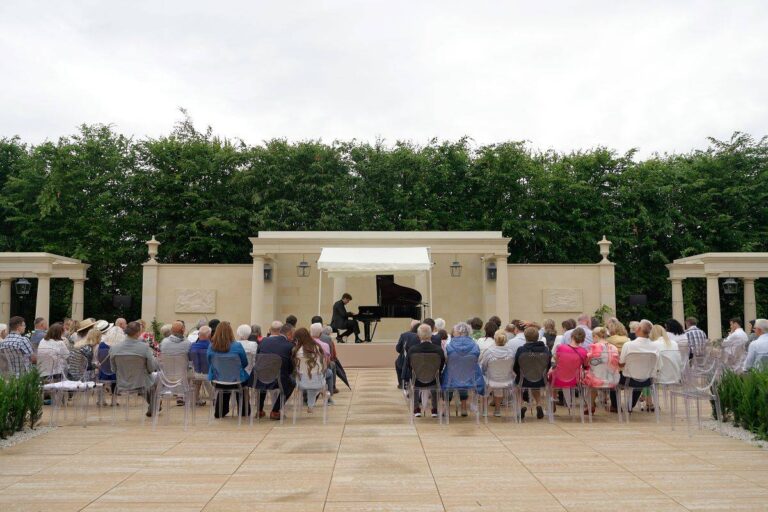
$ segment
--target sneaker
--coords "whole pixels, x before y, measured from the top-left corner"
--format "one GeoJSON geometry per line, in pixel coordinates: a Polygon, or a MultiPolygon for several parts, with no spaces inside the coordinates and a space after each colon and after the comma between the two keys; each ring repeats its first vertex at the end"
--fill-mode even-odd
{"type": "Polygon", "coordinates": [[[525,419],[525,416],[527,411],[527,407],[523,406],[520,411],[520,415],[521,421],[525,419]]]}
{"type": "Polygon", "coordinates": [[[438,410],[435,408],[434,407],[431,411],[431,417],[433,418],[437,418],[438,416],[438,410]]]}
{"type": "Polygon", "coordinates": [[[417,408],[414,409],[414,417],[421,417],[421,409],[417,407],[417,408]]]}
{"type": "Polygon", "coordinates": [[[537,419],[541,419],[544,418],[544,412],[542,407],[541,406],[537,406],[537,419]]]}

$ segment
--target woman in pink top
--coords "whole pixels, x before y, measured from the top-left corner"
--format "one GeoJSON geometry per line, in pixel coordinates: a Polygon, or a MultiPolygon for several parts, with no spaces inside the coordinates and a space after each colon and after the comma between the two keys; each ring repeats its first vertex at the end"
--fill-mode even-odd
{"type": "Polygon", "coordinates": [[[577,328],[572,332],[570,343],[566,344],[562,343],[556,347],[554,355],[554,367],[550,372],[549,376],[553,391],[557,389],[568,389],[576,387],[581,380],[582,370],[588,367],[587,351],[581,346],[587,336],[582,328],[577,328]]]}

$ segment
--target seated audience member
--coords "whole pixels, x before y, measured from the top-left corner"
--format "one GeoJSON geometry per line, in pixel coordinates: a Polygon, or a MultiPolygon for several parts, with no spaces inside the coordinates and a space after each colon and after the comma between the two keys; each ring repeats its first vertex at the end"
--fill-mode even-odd
{"type": "Polygon", "coordinates": [[[586,350],[592,342],[592,320],[590,316],[586,314],[580,314],[577,320],[577,324],[574,328],[569,330],[564,333],[562,341],[566,345],[570,343],[570,339],[572,334],[576,328],[581,328],[585,334],[585,339],[583,343],[583,346],[586,350]]]}
{"type": "Polygon", "coordinates": [[[478,317],[472,317],[468,322],[472,330],[471,337],[476,340],[483,336],[483,324],[482,320],[478,317]]]}
{"type": "Polygon", "coordinates": [[[220,323],[220,319],[213,319],[208,322],[208,326],[210,327],[211,331],[212,338],[215,334],[217,327],[220,323]]]}
{"type": "Polygon", "coordinates": [[[439,329],[437,334],[432,336],[432,341],[434,344],[436,336],[440,341],[440,345],[445,354],[447,346],[450,341],[450,334],[444,329],[439,329]]]}
{"type": "Polygon", "coordinates": [[[744,370],[747,371],[754,368],[768,368],[768,320],[764,319],[756,319],[754,327],[754,333],[758,336],[755,340],[749,344],[747,355],[744,365],[744,370]]]}
{"type": "MultiPolygon", "coordinates": [[[[251,376],[255,360],[255,356],[258,349],[258,342],[250,340],[252,332],[251,326],[242,323],[237,329],[236,334],[237,340],[244,348],[248,360],[248,364],[246,368],[246,373],[251,376]]],[[[252,384],[253,380],[249,378],[249,385],[252,384]]]]}
{"type": "Polygon", "coordinates": [[[630,340],[634,340],[637,336],[636,331],[639,324],[639,322],[637,321],[630,321],[628,325],[629,329],[628,328],[629,332],[627,336],[630,340]]]}
{"type": "Polygon", "coordinates": [[[623,324],[616,318],[610,318],[606,324],[606,328],[609,335],[606,341],[616,347],[620,353],[623,347],[626,342],[630,341],[630,337],[628,336],[627,331],[623,324]]]}
{"type": "MultiPolygon", "coordinates": [[[[514,373],[511,371],[515,359],[516,349],[512,346],[507,344],[506,332],[499,328],[494,334],[494,345],[490,347],[479,355],[479,363],[484,374],[489,386],[490,384],[488,377],[488,367],[491,362],[498,360],[510,360],[510,378],[514,377],[514,373]]],[[[494,416],[501,416],[500,408],[503,395],[503,390],[494,388],[493,393],[494,416]]]]}
{"type": "MultiPolygon", "coordinates": [[[[322,323],[319,322],[311,324],[309,331],[310,335],[314,342],[318,344],[322,351],[324,359],[324,366],[326,370],[325,376],[327,389],[328,389],[329,393],[333,394],[333,382],[334,378],[333,371],[330,366],[332,353],[330,344],[322,340],[323,332],[323,328],[322,323]]],[[[332,399],[329,403],[333,404],[332,399]]]]}
{"type": "MultiPolygon", "coordinates": [[[[419,339],[419,344],[412,347],[408,351],[406,364],[411,368],[412,355],[416,354],[431,353],[438,355],[440,359],[439,373],[443,372],[445,365],[445,355],[440,345],[432,343],[432,327],[427,323],[417,326],[417,335],[419,339]]],[[[414,398],[414,416],[421,417],[421,392],[413,390],[411,392],[415,393],[414,398]]],[[[431,413],[432,417],[437,417],[438,413],[438,395],[437,391],[431,391],[431,413]]],[[[434,381],[416,383],[418,387],[427,387],[436,385],[436,381],[434,381]]]]}
{"type": "Polygon", "coordinates": [[[502,323],[501,318],[496,315],[492,315],[488,320],[488,322],[493,324],[496,325],[496,330],[501,329],[502,323]]]}
{"type": "Polygon", "coordinates": [[[67,370],[69,380],[80,380],[87,377],[94,367],[93,363],[95,351],[100,343],[102,336],[102,331],[94,326],[94,328],[89,329],[86,336],[78,340],[75,344],[68,357],[67,370]],[[83,359],[87,361],[86,370],[86,374],[82,373],[83,365],[83,359]]]}
{"type": "Polygon", "coordinates": [[[50,326],[43,337],[39,342],[37,352],[37,366],[41,377],[50,380],[62,380],[65,374],[69,352],[66,341],[64,339],[64,327],[63,323],[56,322],[50,326]]]}
{"type": "Polygon", "coordinates": [[[558,345],[553,356],[553,368],[549,371],[549,376],[552,388],[568,389],[576,387],[579,383],[582,371],[587,369],[589,365],[587,357],[587,350],[583,347],[586,337],[583,327],[577,327],[571,332],[570,343],[562,343],[558,345]],[[564,375],[570,375],[573,369],[574,378],[568,379],[564,379],[564,375]],[[564,371],[557,371],[558,367],[564,371]]]}
{"type": "Polygon", "coordinates": [[[203,326],[207,326],[207,321],[204,319],[200,319],[197,323],[195,329],[190,332],[187,338],[190,342],[194,344],[198,339],[200,330],[203,326]]]}
{"type": "MultiPolygon", "coordinates": [[[[126,338],[125,334],[122,328],[116,325],[112,325],[102,337],[96,352],[96,361],[99,365],[98,374],[98,380],[106,384],[110,388],[110,392],[114,393],[116,382],[116,376],[109,364],[109,353],[111,347],[123,342],[126,338]],[[107,373],[106,368],[110,368],[107,373]]],[[[101,405],[106,406],[106,400],[101,405]]]]}
{"type": "MultiPolygon", "coordinates": [[[[659,351],[659,362],[658,360],[659,375],[663,375],[667,377],[673,376],[679,381],[682,365],[678,344],[675,340],[670,337],[664,327],[657,324],[652,327],[649,338],[657,347],[659,351]]],[[[653,411],[654,407],[653,398],[650,393],[645,396],[646,410],[653,411]]]]}
{"type": "Polygon", "coordinates": [[[8,325],[3,323],[0,323],[0,342],[4,341],[5,339],[8,335],[8,325]]]}
{"type": "Polygon", "coordinates": [[[683,327],[677,320],[673,319],[668,319],[665,323],[664,327],[670,339],[678,343],[682,341],[687,344],[687,336],[683,327]]]}
{"type": "Polygon", "coordinates": [[[184,337],[184,326],[179,320],[170,325],[169,335],[162,340],[160,344],[160,352],[162,356],[169,356],[182,355],[187,356],[192,343],[184,337]]]}
{"type": "MultiPolygon", "coordinates": [[[[435,321],[435,327],[433,332],[438,334],[442,331],[445,331],[447,335],[447,338],[440,337],[442,347],[445,349],[445,345],[450,341],[450,335],[446,328],[446,321],[442,318],[436,318],[435,321]]],[[[433,336],[433,344],[435,340],[433,336]]]]}
{"type": "MultiPolygon", "coordinates": [[[[278,321],[272,323],[272,331],[277,325],[278,334],[264,338],[259,346],[258,354],[275,354],[280,356],[282,360],[282,364],[280,372],[280,378],[284,393],[284,402],[288,401],[295,387],[294,375],[293,350],[294,345],[292,342],[294,335],[294,327],[290,323],[282,324],[278,321]]],[[[281,401],[276,399],[269,417],[273,420],[280,420],[281,414],[281,401]]],[[[266,397],[266,393],[261,393],[259,403],[259,417],[263,417],[265,414],[263,410],[266,397]]]]}
{"type": "MultiPolygon", "coordinates": [[[[329,368],[332,372],[333,376],[331,389],[332,394],[338,393],[339,391],[336,385],[337,374],[336,373],[336,364],[337,359],[336,346],[331,336],[333,330],[330,325],[325,325],[323,328],[322,333],[319,339],[323,341],[329,345],[331,353],[329,368]]],[[[329,403],[333,404],[332,399],[329,403]]]]}
{"type": "Polygon", "coordinates": [[[37,352],[39,343],[45,336],[48,330],[48,324],[45,318],[39,317],[34,319],[34,329],[32,333],[29,338],[31,344],[35,353],[37,352]]]}
{"type": "Polygon", "coordinates": [[[691,358],[692,356],[701,354],[704,349],[706,348],[708,341],[707,333],[702,330],[697,326],[698,320],[694,317],[689,317],[685,319],[686,332],[691,358]]]}
{"type": "Polygon", "coordinates": [[[210,346],[211,338],[211,329],[206,325],[200,325],[196,335],[196,341],[190,344],[189,353],[189,358],[193,365],[193,374],[195,390],[195,396],[198,397],[196,405],[201,406],[207,405],[205,401],[199,398],[201,395],[201,386],[204,386],[210,397],[211,394],[211,386],[208,377],[209,366],[207,362],[207,354],[210,346]]]}
{"type": "Polygon", "coordinates": [[[481,357],[483,353],[490,348],[496,344],[494,339],[495,333],[498,329],[495,323],[490,321],[485,324],[484,329],[484,336],[477,339],[476,341],[480,350],[481,357]]]}
{"type": "Polygon", "coordinates": [[[163,324],[160,328],[159,333],[160,331],[160,338],[161,342],[166,339],[171,335],[171,329],[172,325],[170,324],[163,324]]]}
{"type": "Polygon", "coordinates": [[[525,334],[524,336],[525,327],[521,320],[513,320],[511,324],[506,327],[506,331],[513,333],[511,338],[508,337],[508,344],[515,353],[521,347],[526,343],[525,334]]]}
{"type": "Polygon", "coordinates": [[[732,355],[741,347],[745,347],[749,341],[748,336],[742,327],[742,319],[735,317],[730,319],[729,324],[730,329],[727,337],[722,342],[722,349],[730,355],[732,355]]]}
{"type": "Polygon", "coordinates": [[[249,327],[251,327],[251,333],[248,339],[249,341],[260,342],[263,337],[262,332],[261,326],[257,324],[253,324],[249,327]]]}
{"type": "MultiPolygon", "coordinates": [[[[619,360],[620,368],[622,368],[620,380],[620,384],[633,386],[632,395],[632,405],[630,412],[637,402],[641,394],[642,388],[650,386],[651,379],[640,379],[640,375],[633,375],[629,374],[625,366],[627,356],[634,353],[654,353],[658,358],[659,350],[658,345],[654,344],[649,338],[654,325],[649,321],[644,319],[639,322],[635,330],[636,338],[625,343],[622,347],[619,360]]],[[[610,394],[611,402],[611,412],[617,412],[617,404],[616,391],[612,389],[610,394]]],[[[659,364],[657,358],[657,369],[659,364]]]]}
{"type": "MultiPolygon", "coordinates": [[[[750,343],[756,340],[758,336],[755,332],[755,327],[756,319],[754,319],[749,321],[750,327],[750,332],[748,336],[748,343],[747,347],[748,347],[750,343]]],[[[2,332],[0,328],[0,339],[2,339],[2,332]]]]}
{"type": "Polygon", "coordinates": [[[3,341],[2,347],[7,348],[14,349],[20,352],[22,360],[20,363],[24,368],[25,371],[29,369],[30,364],[36,362],[36,355],[28,338],[23,335],[26,325],[23,317],[19,316],[15,316],[10,318],[8,326],[9,333],[3,341]]]}
{"type": "Polygon", "coordinates": [[[441,341],[437,336],[437,332],[435,320],[431,318],[425,318],[422,323],[429,325],[432,330],[431,341],[437,345],[441,345],[441,341]]]}
{"type": "Polygon", "coordinates": [[[553,350],[554,344],[557,337],[557,332],[555,326],[555,321],[552,319],[546,319],[543,324],[543,331],[542,335],[548,348],[551,352],[553,350]]]}
{"type": "MultiPolygon", "coordinates": [[[[145,343],[138,339],[141,333],[141,324],[137,322],[129,322],[125,330],[125,340],[111,347],[109,354],[111,370],[116,374],[118,388],[126,390],[131,390],[143,388],[146,390],[145,399],[148,405],[146,416],[151,418],[152,412],[151,402],[154,390],[155,380],[152,374],[157,370],[157,364],[151,348],[145,343]],[[121,372],[119,364],[120,357],[129,355],[138,356],[145,358],[146,370],[143,374],[132,376],[129,381],[129,376],[121,372]]],[[[93,335],[89,333],[89,338],[93,335]]]]}
{"type": "Polygon", "coordinates": [[[405,359],[409,348],[418,344],[419,340],[416,331],[420,323],[418,320],[411,320],[409,330],[401,334],[396,345],[396,349],[398,356],[395,363],[395,367],[398,381],[398,388],[402,388],[404,381],[410,380],[410,375],[407,371],[407,367],[405,364],[405,359]]]}
{"type": "MultiPolygon", "coordinates": [[[[472,331],[471,326],[465,323],[460,323],[454,326],[452,341],[446,348],[446,366],[441,379],[442,389],[459,389],[459,396],[462,416],[468,416],[467,403],[469,389],[474,389],[478,395],[484,395],[484,379],[479,364],[476,364],[474,375],[465,380],[452,371],[451,362],[454,356],[467,355],[473,356],[477,360],[480,354],[480,350],[475,340],[471,337],[472,331]]],[[[452,396],[449,395],[447,407],[448,407],[452,396]]]]}
{"type": "MultiPolygon", "coordinates": [[[[545,388],[546,384],[545,380],[546,372],[542,375],[542,379],[535,381],[531,381],[521,377],[520,360],[522,355],[528,353],[541,353],[547,355],[547,361],[546,368],[549,369],[551,365],[551,354],[543,341],[539,341],[538,331],[535,327],[525,328],[524,335],[525,341],[524,345],[518,348],[516,352],[513,370],[516,376],[515,381],[519,387],[528,388],[532,388],[528,394],[528,401],[531,405],[535,399],[537,411],[537,419],[542,419],[544,416],[541,399],[541,389],[545,388]]],[[[528,407],[521,407],[521,419],[524,419],[528,407]]]]}
{"type": "MultiPolygon", "coordinates": [[[[598,327],[593,330],[593,343],[589,348],[587,352],[587,361],[597,360],[604,361],[604,364],[588,365],[584,379],[584,385],[591,388],[610,388],[615,387],[619,380],[619,353],[617,348],[607,342],[608,330],[603,327],[598,327]]],[[[595,414],[596,406],[597,389],[592,389],[590,399],[592,414],[595,414]]]]}
{"type": "MultiPolygon", "coordinates": [[[[232,354],[239,358],[241,367],[239,374],[239,379],[242,386],[250,379],[246,369],[248,361],[244,347],[235,340],[235,335],[228,321],[220,321],[216,327],[216,331],[213,335],[207,354],[209,369],[208,379],[213,383],[214,388],[229,390],[236,388],[238,384],[217,384],[213,382],[224,377],[218,374],[214,361],[217,356],[225,354],[232,354]]],[[[226,416],[229,410],[231,392],[225,391],[221,395],[222,400],[220,404],[214,402],[214,416],[218,418],[226,416]]],[[[247,387],[243,391],[242,403],[238,404],[242,416],[250,416],[247,395],[247,387]]]]}
{"type": "Polygon", "coordinates": [[[127,322],[125,318],[120,317],[116,319],[114,325],[118,327],[124,332],[124,331],[127,326],[127,322]]]}
{"type": "Polygon", "coordinates": [[[284,323],[292,325],[294,329],[295,329],[298,323],[297,317],[294,315],[289,315],[286,319],[284,323]]]}
{"type": "MultiPolygon", "coordinates": [[[[296,373],[297,384],[301,389],[306,391],[307,412],[312,413],[318,396],[323,388],[323,384],[327,379],[326,373],[329,356],[325,354],[324,348],[313,338],[308,330],[304,328],[298,328],[294,336],[295,345],[292,350],[293,363],[296,373]]],[[[312,325],[319,327],[318,332],[323,331],[320,323],[312,325]]]]}

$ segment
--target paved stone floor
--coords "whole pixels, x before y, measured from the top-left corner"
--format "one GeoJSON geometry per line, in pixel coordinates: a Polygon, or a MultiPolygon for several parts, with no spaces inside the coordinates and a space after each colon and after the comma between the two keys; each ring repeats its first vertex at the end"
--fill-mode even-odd
{"type": "Polygon", "coordinates": [[[142,427],[138,407],[127,424],[121,415],[115,427],[108,412],[100,422],[94,412],[88,427],[66,426],[0,452],[0,510],[4,512],[41,510],[60,511],[294,511],[538,511],[603,511],[768,510],[768,452],[711,432],[698,431],[690,439],[683,423],[672,433],[667,416],[659,426],[650,414],[634,413],[631,424],[617,424],[615,417],[598,414],[593,425],[572,421],[559,410],[555,425],[533,419],[521,425],[496,420],[477,426],[472,419],[458,419],[443,427],[424,417],[411,427],[391,370],[350,371],[352,389],[338,393],[327,424],[323,427],[320,413],[310,419],[303,415],[296,426],[267,421],[253,427],[228,419],[208,425],[205,408],[197,415],[197,425],[185,432],[180,425],[180,407],[169,422],[153,432],[149,423],[142,427]]]}

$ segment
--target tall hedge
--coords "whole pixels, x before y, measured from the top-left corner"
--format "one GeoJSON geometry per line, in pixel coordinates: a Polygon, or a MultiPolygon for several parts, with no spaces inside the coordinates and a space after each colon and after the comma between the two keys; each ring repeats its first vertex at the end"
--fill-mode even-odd
{"type": "MultiPolygon", "coordinates": [[[[737,132],[729,141],[710,140],[706,148],[683,154],[655,155],[641,161],[632,150],[624,155],[603,147],[568,152],[539,151],[520,141],[477,146],[466,139],[422,144],[270,140],[254,145],[197,131],[189,119],[182,120],[169,135],[158,138],[131,139],[104,125],[82,126],[76,134],[34,146],[15,137],[0,139],[1,248],[13,251],[46,251],[80,258],[92,265],[86,287],[86,314],[113,318],[112,294],[131,294],[136,300],[125,316],[138,317],[140,311],[141,263],[147,259],[145,242],[153,233],[162,241],[161,262],[250,262],[248,237],[260,230],[500,230],[510,238],[510,262],[597,262],[597,240],[604,234],[614,242],[612,259],[617,263],[617,298],[620,317],[647,316],[661,321],[671,313],[670,289],[664,265],[679,257],[710,251],[767,251],[768,210],[766,206],[768,141],[737,132]],[[628,309],[629,294],[647,293],[649,305],[634,312],[628,309]]],[[[705,318],[704,280],[688,280],[685,288],[686,313],[705,318]]],[[[68,314],[71,284],[64,280],[54,280],[52,317],[68,314]]],[[[723,298],[723,317],[742,312],[741,296],[723,298]]],[[[15,298],[13,308],[32,320],[35,295],[20,301],[15,298]]],[[[758,280],[758,297],[765,297],[768,287],[758,280]]],[[[765,316],[765,301],[758,300],[758,313],[765,316]]]]}

